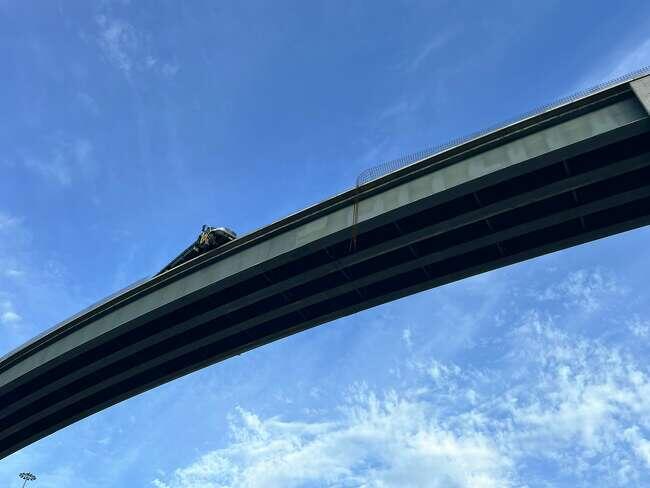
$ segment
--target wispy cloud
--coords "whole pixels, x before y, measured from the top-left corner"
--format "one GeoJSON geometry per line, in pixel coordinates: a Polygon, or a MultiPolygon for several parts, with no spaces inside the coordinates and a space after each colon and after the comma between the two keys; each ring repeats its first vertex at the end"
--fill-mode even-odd
{"type": "Polygon", "coordinates": [[[145,66],[150,69],[154,69],[164,76],[169,78],[175,76],[178,71],[179,71],[180,67],[178,64],[170,62],[162,62],[158,59],[150,55],[146,57],[145,62],[145,66]]]}
{"type": "Polygon", "coordinates": [[[119,70],[130,80],[135,73],[147,71],[156,73],[166,78],[173,78],[180,69],[180,64],[167,60],[163,60],[153,52],[151,37],[145,30],[136,27],[133,23],[107,13],[96,15],[95,19],[98,29],[97,42],[108,61],[119,70]]]}
{"type": "Polygon", "coordinates": [[[4,270],[4,275],[7,277],[14,278],[18,278],[24,275],[24,271],[17,269],[13,268],[9,268],[4,270]]]}
{"type": "Polygon", "coordinates": [[[628,327],[631,333],[637,337],[642,338],[646,338],[650,337],[650,321],[644,320],[637,316],[636,316],[629,322],[628,327]]]}
{"type": "Polygon", "coordinates": [[[411,329],[407,327],[407,328],[403,329],[402,334],[402,338],[405,344],[408,348],[411,348],[413,344],[412,339],[412,334],[411,329]]]}
{"type": "Polygon", "coordinates": [[[559,472],[584,482],[595,481],[609,485],[628,485],[640,477],[650,462],[650,375],[646,367],[616,347],[562,331],[551,319],[531,310],[509,334],[509,352],[494,366],[481,369],[466,368],[432,359],[411,362],[411,369],[420,375],[416,387],[377,393],[362,385],[352,389],[336,414],[314,421],[263,416],[238,408],[230,422],[231,440],[224,448],[208,452],[189,465],[152,482],[156,488],[182,488],[236,486],[303,486],[308,483],[326,486],[520,486],[548,479],[548,473],[559,472]],[[543,467],[539,480],[526,473],[524,468],[532,463],[543,467]]]}
{"type": "Polygon", "coordinates": [[[648,39],[626,53],[609,73],[607,78],[614,78],[650,65],[650,39],[648,39]]]}
{"type": "Polygon", "coordinates": [[[646,67],[650,66],[650,39],[646,39],[640,43],[630,46],[629,41],[626,43],[614,48],[606,54],[607,58],[600,60],[599,64],[595,66],[593,70],[583,77],[578,79],[571,89],[572,93],[616,78],[646,67]]]}
{"type": "Polygon", "coordinates": [[[107,17],[106,15],[97,15],[96,20],[99,27],[99,36],[98,40],[99,44],[109,61],[128,76],[130,75],[134,65],[134,59],[137,55],[143,41],[138,33],[130,23],[120,19],[107,17]]]}
{"type": "Polygon", "coordinates": [[[454,35],[454,33],[450,31],[444,32],[437,35],[423,44],[411,59],[406,63],[406,68],[411,71],[416,71],[421,68],[423,64],[439,50],[443,48],[450,42],[454,35]]]}
{"type": "Polygon", "coordinates": [[[639,428],[635,426],[627,429],[623,432],[623,437],[628,440],[634,451],[641,460],[650,468],[650,440],[643,438],[639,432],[639,428]]]}
{"type": "Polygon", "coordinates": [[[169,481],[156,480],[152,483],[159,488],[179,488],[241,486],[293,487],[313,483],[333,486],[444,486],[503,487],[511,485],[509,459],[500,452],[489,439],[478,433],[455,434],[436,422],[426,404],[391,393],[382,398],[363,390],[352,397],[348,405],[341,407],[343,418],[335,423],[287,421],[276,418],[263,419],[253,413],[240,409],[230,426],[234,441],[226,448],[206,454],[190,466],[176,470],[169,481]]]}
{"type": "Polygon", "coordinates": [[[97,169],[93,145],[88,139],[77,137],[70,137],[59,134],[48,141],[49,146],[40,153],[31,148],[22,151],[17,161],[29,170],[43,178],[62,186],[70,186],[76,180],[86,180],[92,177],[97,169]]]}
{"type": "Polygon", "coordinates": [[[583,311],[591,313],[601,309],[606,298],[612,295],[620,295],[626,292],[615,280],[612,276],[601,270],[579,270],[569,273],[563,281],[552,285],[540,292],[536,292],[537,298],[541,301],[560,301],[567,307],[577,307],[583,311]]]}
{"type": "Polygon", "coordinates": [[[0,300],[0,323],[4,325],[8,325],[15,324],[21,321],[22,317],[17,313],[15,312],[13,303],[7,299],[0,300]]]}
{"type": "Polygon", "coordinates": [[[7,214],[0,211],[0,231],[4,231],[16,226],[20,223],[21,219],[7,214]]]}
{"type": "MultiPolygon", "coordinates": [[[[21,231],[21,227],[22,219],[0,211],[0,236],[2,239],[0,242],[0,277],[16,278],[22,275],[22,273],[11,259],[7,259],[4,255],[4,248],[7,247],[7,242],[11,242],[12,238],[12,234],[15,234],[21,231]]],[[[5,325],[14,325],[20,322],[23,318],[16,312],[14,303],[9,298],[6,292],[0,291],[0,324],[5,325]]]]}
{"type": "Polygon", "coordinates": [[[4,226],[0,226],[0,324],[2,331],[0,335],[0,356],[50,325],[57,319],[64,319],[57,312],[62,307],[70,310],[72,299],[72,288],[64,267],[51,257],[44,257],[33,244],[35,239],[32,228],[25,219],[12,215],[7,212],[0,212],[4,226]],[[35,316],[48,317],[48,321],[33,322],[35,316]],[[41,306],[44,310],[33,310],[41,306]]]}

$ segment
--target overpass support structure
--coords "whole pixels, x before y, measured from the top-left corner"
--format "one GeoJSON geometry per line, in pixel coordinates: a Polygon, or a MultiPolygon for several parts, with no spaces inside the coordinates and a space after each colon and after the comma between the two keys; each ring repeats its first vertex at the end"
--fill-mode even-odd
{"type": "Polygon", "coordinates": [[[650,223],[650,77],[628,80],[512,124],[427,158],[297,213],[134,286],[76,315],[0,359],[0,458],[67,425],[125,399],[183,375],[283,337],[391,300],[467,277],[650,223]]]}

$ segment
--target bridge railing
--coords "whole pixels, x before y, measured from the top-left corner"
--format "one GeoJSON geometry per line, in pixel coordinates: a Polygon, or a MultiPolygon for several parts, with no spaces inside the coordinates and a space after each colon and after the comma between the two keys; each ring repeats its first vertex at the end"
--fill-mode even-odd
{"type": "Polygon", "coordinates": [[[567,96],[559,98],[552,102],[537,107],[517,116],[509,118],[485,128],[460,137],[449,140],[441,144],[435,145],[416,152],[405,155],[399,158],[383,162],[365,170],[357,177],[356,188],[398,170],[439,153],[505,127],[521,120],[532,117],[605,89],[634,79],[645,75],[650,74],[650,65],[642,68],[567,96]]]}

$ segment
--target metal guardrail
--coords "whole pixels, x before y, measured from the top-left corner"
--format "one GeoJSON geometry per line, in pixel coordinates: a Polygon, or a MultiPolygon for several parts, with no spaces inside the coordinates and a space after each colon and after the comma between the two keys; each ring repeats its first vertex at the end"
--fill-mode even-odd
{"type": "Polygon", "coordinates": [[[597,92],[645,75],[650,74],[650,65],[608,81],[555,100],[550,103],[544,104],[517,116],[511,117],[491,126],[422,150],[408,154],[400,158],[386,161],[363,171],[357,178],[356,184],[357,188],[381,177],[454,147],[503,128],[520,121],[540,114],[597,92]]]}

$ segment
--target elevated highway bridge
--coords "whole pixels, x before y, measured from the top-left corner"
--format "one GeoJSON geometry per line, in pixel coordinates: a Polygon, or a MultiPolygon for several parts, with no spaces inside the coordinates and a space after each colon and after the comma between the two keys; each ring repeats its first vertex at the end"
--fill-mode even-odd
{"type": "Polygon", "coordinates": [[[286,336],[373,306],[473,275],[648,224],[650,220],[650,76],[621,81],[424,158],[409,165],[297,213],[135,285],[74,316],[0,359],[0,458],[97,411],[186,374],[286,336]]]}

